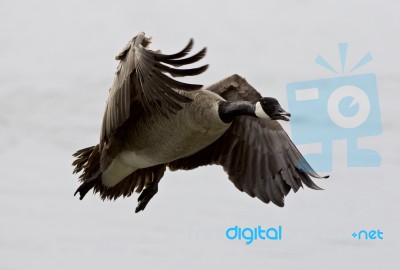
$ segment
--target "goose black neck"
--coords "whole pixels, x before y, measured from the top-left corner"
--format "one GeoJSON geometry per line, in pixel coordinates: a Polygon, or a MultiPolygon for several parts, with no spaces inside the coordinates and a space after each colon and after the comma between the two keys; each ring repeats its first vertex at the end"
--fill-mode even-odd
{"type": "Polygon", "coordinates": [[[256,117],[255,112],[255,105],[248,101],[237,101],[233,102],[221,101],[219,104],[219,116],[221,120],[225,123],[231,123],[234,119],[236,117],[244,115],[252,116],[256,117]]]}

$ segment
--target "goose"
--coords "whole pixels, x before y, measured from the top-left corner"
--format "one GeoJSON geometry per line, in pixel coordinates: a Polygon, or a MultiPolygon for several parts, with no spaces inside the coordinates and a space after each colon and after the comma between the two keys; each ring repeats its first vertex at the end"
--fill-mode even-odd
{"type": "Polygon", "coordinates": [[[298,150],[277,120],[288,121],[291,115],[283,109],[275,98],[262,96],[242,77],[236,74],[208,87],[181,82],[171,77],[193,76],[203,73],[209,65],[193,68],[182,69],[176,68],[197,62],[205,56],[206,48],[191,56],[186,57],[193,47],[193,38],[180,52],[173,54],[164,54],[148,49],[152,39],[142,32],[133,38],[116,57],[119,63],[106,105],[98,144],[80,150],[74,153],[74,173],[80,173],[79,179],[82,183],[73,195],[79,194],[81,201],[92,188],[94,193],[98,193],[103,200],[129,196],[135,191],[140,194],[135,212],[143,211],[150,200],[158,191],[158,185],[167,167],[172,171],[179,170],[191,170],[204,165],[221,165],[236,188],[252,197],[256,197],[265,203],[271,202],[280,207],[284,207],[284,198],[292,188],[296,193],[303,184],[312,189],[321,189],[310,178],[323,178],[314,171],[298,150]]]}

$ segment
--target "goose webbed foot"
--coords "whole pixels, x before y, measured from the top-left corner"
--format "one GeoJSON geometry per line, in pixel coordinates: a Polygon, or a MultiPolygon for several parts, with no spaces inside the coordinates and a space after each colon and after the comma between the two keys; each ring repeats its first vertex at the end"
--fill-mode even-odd
{"type": "Polygon", "coordinates": [[[149,186],[144,189],[140,195],[138,199],[138,205],[135,210],[135,213],[137,213],[144,210],[148,203],[151,199],[158,191],[158,182],[154,182],[156,183],[153,183],[149,186]]]}

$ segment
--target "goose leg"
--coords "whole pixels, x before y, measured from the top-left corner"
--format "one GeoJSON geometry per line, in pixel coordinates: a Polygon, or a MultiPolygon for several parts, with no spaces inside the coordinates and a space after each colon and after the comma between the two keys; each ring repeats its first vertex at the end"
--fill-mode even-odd
{"type": "Polygon", "coordinates": [[[152,183],[147,187],[143,190],[138,199],[138,205],[135,210],[135,213],[137,213],[144,210],[148,203],[152,198],[158,191],[158,185],[159,181],[156,181],[152,183]]]}

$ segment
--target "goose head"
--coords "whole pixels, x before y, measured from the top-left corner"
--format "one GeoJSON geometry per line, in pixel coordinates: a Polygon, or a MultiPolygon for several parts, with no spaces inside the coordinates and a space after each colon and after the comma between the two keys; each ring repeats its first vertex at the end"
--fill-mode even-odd
{"type": "Polygon", "coordinates": [[[282,108],[279,103],[275,98],[269,97],[262,97],[255,105],[255,113],[258,118],[277,120],[281,120],[288,121],[291,114],[282,109],[282,108]]]}

